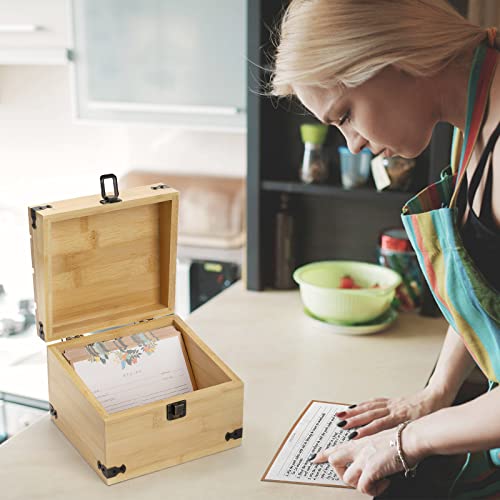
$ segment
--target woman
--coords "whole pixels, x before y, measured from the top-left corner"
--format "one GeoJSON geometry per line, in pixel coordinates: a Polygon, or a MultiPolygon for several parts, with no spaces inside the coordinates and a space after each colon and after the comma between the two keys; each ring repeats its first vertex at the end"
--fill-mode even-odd
{"type": "Polygon", "coordinates": [[[362,403],[337,415],[344,430],[358,428],[349,442],[317,454],[314,463],[329,462],[343,481],[364,493],[378,496],[390,486],[390,476],[400,471],[413,477],[417,464],[427,457],[443,455],[464,457],[449,494],[458,497],[487,497],[500,492],[500,434],[500,389],[494,388],[500,379],[500,148],[494,148],[500,131],[500,67],[497,63],[496,29],[484,30],[466,21],[443,0],[292,0],[282,20],[271,91],[276,96],[296,96],[320,121],[340,128],[353,154],[368,146],[376,154],[416,157],[428,146],[434,125],[441,120],[453,124],[460,133],[455,133],[451,167],[443,171],[441,180],[408,202],[403,211],[403,222],[437,302],[450,324],[437,366],[427,387],[417,394],[396,399],[378,398],[362,403]],[[490,380],[490,391],[463,405],[450,407],[459,389],[476,363],[490,380]]]}

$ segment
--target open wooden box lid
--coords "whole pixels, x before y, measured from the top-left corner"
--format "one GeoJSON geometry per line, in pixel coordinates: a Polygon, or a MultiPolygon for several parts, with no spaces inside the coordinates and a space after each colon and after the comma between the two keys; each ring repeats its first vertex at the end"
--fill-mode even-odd
{"type": "Polygon", "coordinates": [[[29,217],[38,333],[46,342],[171,314],[174,310],[179,192],[162,184],[139,187],[119,193],[115,176],[101,176],[101,195],[83,197],[29,208],[29,217]],[[103,180],[113,177],[115,191],[114,195],[106,195],[103,180]]]}

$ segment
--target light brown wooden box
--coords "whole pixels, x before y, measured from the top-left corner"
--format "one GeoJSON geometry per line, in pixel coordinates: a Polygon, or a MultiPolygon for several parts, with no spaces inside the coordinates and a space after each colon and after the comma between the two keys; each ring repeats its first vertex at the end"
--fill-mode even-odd
{"type": "Polygon", "coordinates": [[[238,446],[241,442],[243,415],[243,383],[174,312],[176,252],[179,192],[166,186],[151,185],[132,189],[119,194],[120,202],[102,203],[99,195],[51,203],[49,208],[31,206],[29,214],[38,333],[48,344],[49,396],[53,421],[101,478],[108,485],[238,446]],[[107,413],[83,382],[63,355],[66,349],[172,325],[181,332],[196,384],[193,392],[111,414],[107,413]],[[167,421],[167,405],[186,400],[186,416],[167,421]]]}

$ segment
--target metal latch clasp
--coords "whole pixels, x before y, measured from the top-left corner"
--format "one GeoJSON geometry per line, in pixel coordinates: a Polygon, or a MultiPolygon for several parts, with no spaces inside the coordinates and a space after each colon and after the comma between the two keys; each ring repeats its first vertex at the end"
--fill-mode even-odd
{"type": "Polygon", "coordinates": [[[187,411],[187,407],[186,400],[182,400],[167,405],[167,420],[173,420],[181,418],[185,416],[187,411]]]}

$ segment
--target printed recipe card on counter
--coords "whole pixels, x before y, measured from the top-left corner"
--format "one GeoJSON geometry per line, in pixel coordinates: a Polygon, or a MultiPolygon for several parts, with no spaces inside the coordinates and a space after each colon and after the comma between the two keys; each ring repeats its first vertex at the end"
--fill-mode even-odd
{"type": "Polygon", "coordinates": [[[311,401],[291,429],[263,476],[261,481],[283,482],[287,483],[352,488],[338,478],[330,463],[314,464],[308,460],[312,454],[332,447],[348,440],[348,436],[352,429],[347,432],[336,425],[337,421],[336,414],[348,408],[347,404],[316,401],[311,401]]]}

